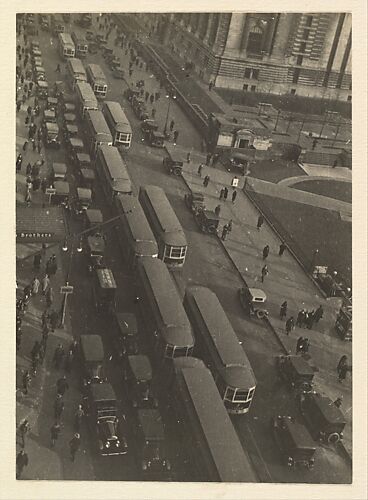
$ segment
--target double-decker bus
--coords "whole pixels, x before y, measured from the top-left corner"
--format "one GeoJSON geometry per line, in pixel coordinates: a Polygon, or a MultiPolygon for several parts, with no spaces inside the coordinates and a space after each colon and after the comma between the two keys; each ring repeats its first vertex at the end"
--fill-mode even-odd
{"type": "Polygon", "coordinates": [[[184,300],[184,306],[193,328],[196,341],[196,351],[205,362],[212,373],[215,380],[221,397],[228,412],[232,414],[243,414],[248,412],[255,392],[256,380],[252,368],[245,352],[240,344],[235,332],[216,295],[208,288],[200,286],[194,286],[186,289],[184,300]]]}
{"type": "Polygon", "coordinates": [[[70,58],[67,60],[66,67],[67,77],[69,81],[71,88],[74,89],[77,82],[86,82],[86,73],[83,65],[80,59],[76,58],[70,58]]]}
{"type": "Polygon", "coordinates": [[[200,360],[189,357],[185,359],[180,358],[173,360],[174,372],[170,393],[172,406],[175,415],[180,434],[183,438],[181,444],[191,470],[191,476],[195,473],[197,481],[230,482],[259,482],[249,458],[244,451],[229,416],[226,411],[211,373],[200,360]]]}
{"type": "Polygon", "coordinates": [[[138,302],[142,309],[146,324],[148,339],[153,347],[155,358],[161,361],[178,357],[191,355],[194,345],[194,339],[190,323],[184,310],[181,299],[167,267],[160,259],[149,257],[142,257],[137,260],[138,302]]]}
{"type": "Polygon", "coordinates": [[[103,105],[102,111],[105,117],[111,132],[113,136],[113,144],[118,147],[120,146],[125,149],[129,149],[131,145],[132,137],[132,129],[128,119],[125,114],[121,106],[118,102],[109,101],[105,101],[103,105]]]}
{"type": "Polygon", "coordinates": [[[59,46],[59,51],[62,58],[74,58],[75,56],[75,47],[71,37],[69,33],[60,33],[58,34],[59,46]]]}
{"type": "Polygon", "coordinates": [[[88,52],[88,44],[87,40],[83,37],[79,35],[74,32],[73,31],[71,36],[75,46],[76,56],[80,58],[84,58],[87,56],[88,52]]]}
{"type": "Polygon", "coordinates": [[[106,122],[105,118],[100,110],[88,110],[85,116],[85,120],[91,155],[93,158],[96,154],[98,148],[102,145],[112,146],[112,137],[109,129],[106,122]]]}
{"type": "Polygon", "coordinates": [[[60,14],[52,14],[51,17],[51,22],[52,30],[54,33],[55,34],[64,33],[65,29],[65,24],[60,14]]]}
{"type": "Polygon", "coordinates": [[[75,88],[77,96],[78,107],[81,117],[84,117],[86,112],[90,110],[98,110],[98,103],[95,95],[89,83],[85,82],[78,82],[75,84],[75,88]]]}
{"type": "Polygon", "coordinates": [[[99,177],[100,176],[102,188],[108,200],[112,203],[116,195],[120,194],[124,195],[132,193],[132,183],[125,164],[117,148],[113,146],[102,145],[98,148],[96,160],[96,166],[99,177]]]}
{"type": "Polygon", "coordinates": [[[130,266],[135,267],[138,257],[148,256],[154,258],[158,256],[158,246],[144,213],[137,197],[133,195],[128,197],[123,195],[117,195],[115,198],[115,207],[117,215],[120,215],[120,223],[117,230],[118,239],[123,253],[130,266]]]}
{"type": "Polygon", "coordinates": [[[159,187],[151,185],[140,186],[139,195],[139,199],[154,234],[159,247],[159,259],[163,260],[169,267],[181,267],[184,265],[188,244],[182,227],[172,207],[163,190],[159,187]]]}
{"type": "Polygon", "coordinates": [[[87,73],[87,80],[90,84],[97,98],[102,99],[106,97],[107,89],[107,81],[104,73],[99,65],[95,64],[89,64],[86,71],[87,73]]]}

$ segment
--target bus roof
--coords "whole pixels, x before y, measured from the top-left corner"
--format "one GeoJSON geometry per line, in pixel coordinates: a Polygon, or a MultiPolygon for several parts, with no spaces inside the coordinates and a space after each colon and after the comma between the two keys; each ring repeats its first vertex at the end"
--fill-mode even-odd
{"type": "Polygon", "coordinates": [[[103,71],[99,65],[97,64],[89,64],[87,67],[87,72],[88,70],[94,80],[100,80],[105,82],[106,84],[106,77],[103,71]]]}
{"type": "Polygon", "coordinates": [[[75,73],[79,73],[85,75],[86,73],[85,69],[81,60],[77,58],[69,58],[67,61],[67,65],[71,67],[72,71],[75,73]]]}
{"type": "Polygon", "coordinates": [[[77,32],[72,32],[72,39],[73,39],[75,43],[81,44],[85,44],[87,45],[88,43],[85,37],[81,34],[75,33],[77,32]]]}
{"type": "Polygon", "coordinates": [[[213,360],[219,364],[218,368],[222,373],[227,383],[234,387],[239,387],[239,381],[243,381],[246,386],[255,385],[255,379],[254,374],[248,359],[224,310],[216,294],[206,287],[194,286],[186,289],[184,302],[186,309],[190,311],[189,315],[195,334],[201,337],[210,352],[215,352],[213,360]]]}
{"type": "Polygon", "coordinates": [[[194,346],[194,340],[190,324],[185,312],[179,295],[167,267],[161,260],[150,257],[141,257],[138,261],[138,272],[146,291],[150,294],[151,300],[158,314],[161,325],[160,330],[167,343],[177,346],[194,346]]]}
{"type": "Polygon", "coordinates": [[[101,111],[97,109],[93,109],[87,111],[88,120],[93,130],[96,135],[102,135],[106,136],[106,141],[112,142],[112,138],[110,130],[103,115],[101,111]]]}
{"type": "Polygon", "coordinates": [[[210,469],[213,469],[213,473],[208,479],[213,481],[228,482],[257,482],[253,468],[240,443],[239,439],[224,405],[210,371],[206,368],[183,368],[177,376],[177,385],[183,405],[188,408],[186,414],[190,425],[201,429],[194,435],[203,437],[203,443],[208,451],[210,469]]]}
{"type": "Polygon", "coordinates": [[[96,110],[98,107],[97,99],[90,84],[86,82],[77,82],[76,85],[77,88],[81,97],[84,101],[90,101],[90,106],[94,106],[96,110]]]}
{"type": "Polygon", "coordinates": [[[124,218],[133,243],[134,251],[139,255],[153,256],[158,254],[158,248],[157,243],[140,204],[138,198],[132,195],[128,197],[119,195],[115,198],[119,214],[122,213],[124,218]]]}
{"type": "Polygon", "coordinates": [[[179,221],[163,189],[157,186],[149,185],[141,186],[140,192],[145,193],[148,202],[160,226],[162,233],[162,238],[166,244],[174,246],[187,246],[187,242],[185,234],[179,221]]]}
{"type": "Polygon", "coordinates": [[[162,418],[158,410],[156,409],[138,409],[138,418],[140,427],[146,440],[157,440],[161,441],[164,440],[164,430],[162,418]]]}
{"type": "Polygon", "coordinates": [[[184,368],[206,368],[204,362],[200,359],[190,356],[186,357],[182,356],[181,357],[175,358],[173,361],[174,370],[176,373],[184,368]]]}
{"type": "Polygon", "coordinates": [[[127,170],[125,163],[119,152],[118,148],[111,146],[105,145],[101,145],[99,149],[99,153],[102,157],[108,168],[109,173],[111,180],[131,180],[127,170]]]}
{"type": "Polygon", "coordinates": [[[112,101],[104,101],[104,110],[106,109],[111,116],[115,125],[116,131],[121,132],[131,133],[132,131],[130,123],[126,116],[124,111],[121,106],[120,103],[112,101]]]}
{"type": "Polygon", "coordinates": [[[63,33],[59,33],[58,35],[61,42],[66,45],[69,44],[74,46],[74,44],[70,34],[65,32],[63,33]]]}

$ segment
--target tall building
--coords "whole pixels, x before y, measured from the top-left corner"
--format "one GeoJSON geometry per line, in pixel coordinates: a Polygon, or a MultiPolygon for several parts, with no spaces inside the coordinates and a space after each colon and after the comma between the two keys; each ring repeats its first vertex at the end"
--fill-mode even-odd
{"type": "Polygon", "coordinates": [[[163,43],[180,56],[207,82],[213,81],[217,87],[221,87],[276,94],[294,94],[313,97],[322,97],[335,100],[351,100],[351,60],[352,18],[350,13],[294,13],[172,13],[152,15],[137,14],[148,26],[157,31],[163,43]]]}

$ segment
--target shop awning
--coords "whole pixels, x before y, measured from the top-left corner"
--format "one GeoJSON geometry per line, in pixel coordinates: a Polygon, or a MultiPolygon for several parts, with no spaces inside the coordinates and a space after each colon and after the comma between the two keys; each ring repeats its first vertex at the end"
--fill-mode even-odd
{"type": "Polygon", "coordinates": [[[65,239],[66,231],[63,208],[57,207],[37,208],[29,207],[17,207],[16,212],[16,243],[33,243],[37,242],[44,243],[50,243],[61,242],[65,239]]]}

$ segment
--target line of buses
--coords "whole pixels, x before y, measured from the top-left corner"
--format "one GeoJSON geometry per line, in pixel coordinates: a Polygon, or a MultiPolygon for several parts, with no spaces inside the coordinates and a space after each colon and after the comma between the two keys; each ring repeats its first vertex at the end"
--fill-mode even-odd
{"type": "Polygon", "coordinates": [[[95,65],[89,65],[86,72],[78,59],[68,58],[67,63],[68,81],[76,93],[79,113],[86,127],[89,151],[94,160],[104,193],[115,213],[120,216],[118,238],[124,257],[135,271],[137,278],[137,298],[145,323],[148,340],[154,358],[160,367],[170,365],[172,374],[171,391],[177,413],[177,420],[182,428],[183,444],[202,480],[248,482],[257,481],[253,469],[241,446],[229,414],[244,414],[248,412],[255,392],[256,380],[248,359],[216,295],[210,289],[200,286],[187,287],[183,302],[168,269],[184,266],[188,246],[184,231],[166,195],[160,187],[147,185],[140,187],[138,197],[132,194],[132,184],[124,161],[118,148],[128,148],[131,142],[131,128],[119,103],[104,101],[102,110],[98,110],[98,89],[92,86],[93,80],[101,77],[101,72],[96,71],[95,65]],[[126,137],[128,127],[130,138],[126,137]]]}

